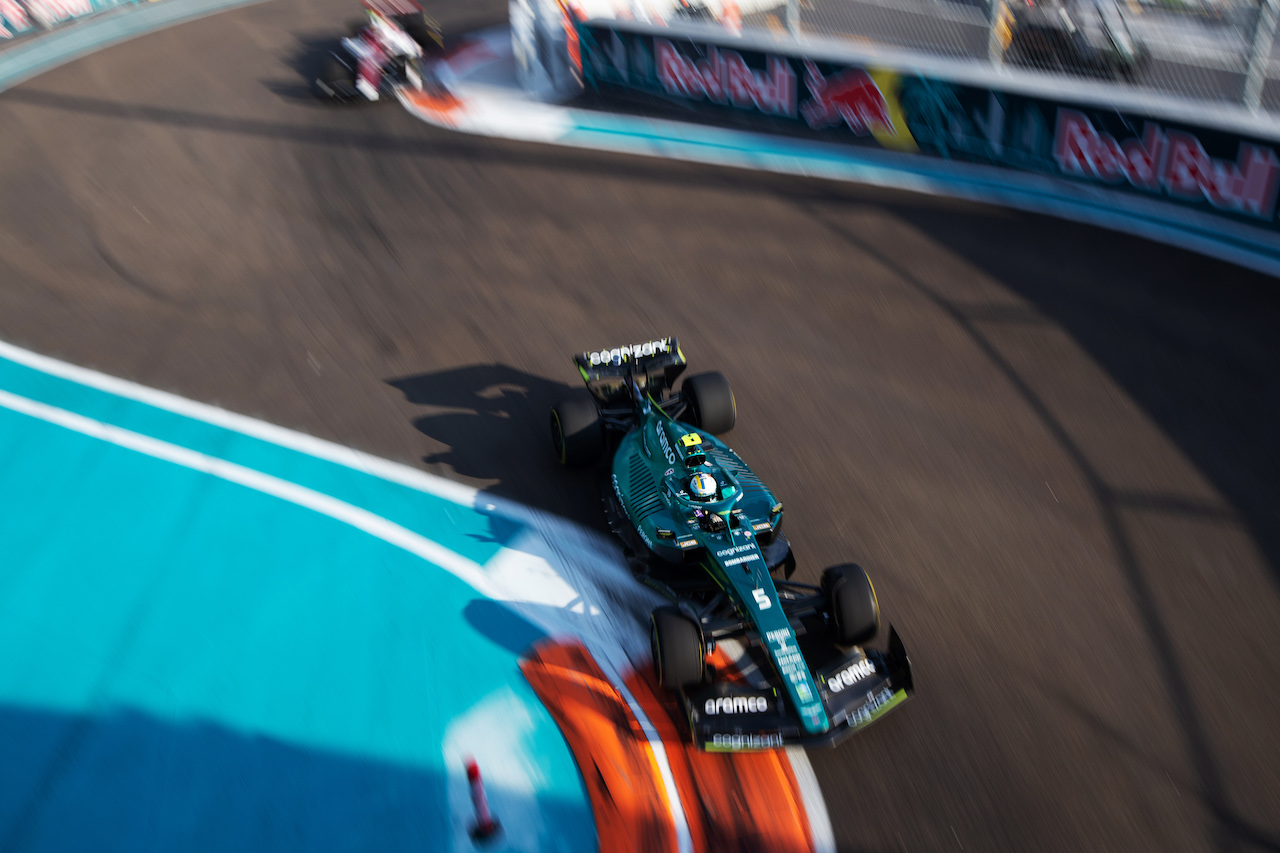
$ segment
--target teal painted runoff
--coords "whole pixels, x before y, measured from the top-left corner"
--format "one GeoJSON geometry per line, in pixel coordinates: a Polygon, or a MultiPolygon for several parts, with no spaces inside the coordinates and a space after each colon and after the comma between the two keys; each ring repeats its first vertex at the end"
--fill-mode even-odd
{"type": "MultiPolygon", "coordinates": [[[[447,849],[459,835],[458,756],[503,744],[512,766],[491,767],[494,809],[538,817],[540,831],[503,842],[510,849],[593,849],[594,823],[575,764],[557,728],[518,671],[519,651],[537,632],[448,572],[358,529],[294,503],[12,410],[0,410],[0,730],[14,735],[0,741],[0,847],[28,849],[257,849],[280,846],[337,849],[447,849]]],[[[1,390],[289,480],[392,518],[482,564],[523,528],[518,523],[196,420],[115,396],[0,359],[1,390]]]]}
{"type": "Polygon", "coordinates": [[[482,565],[525,529],[500,513],[476,507],[460,507],[458,503],[406,486],[393,483],[373,474],[264,441],[170,411],[116,395],[0,358],[0,389],[29,398],[256,470],[337,498],[398,524],[482,565]]]}

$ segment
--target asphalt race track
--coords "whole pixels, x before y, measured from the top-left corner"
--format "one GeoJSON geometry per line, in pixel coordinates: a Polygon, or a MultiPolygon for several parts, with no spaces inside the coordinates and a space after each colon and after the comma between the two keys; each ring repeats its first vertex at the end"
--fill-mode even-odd
{"type": "MultiPolygon", "coordinates": [[[[917,699],[838,750],[811,754],[842,850],[1280,851],[1280,455],[1274,440],[1280,409],[1280,305],[1273,280],[1177,250],[1060,221],[913,195],[462,136],[421,124],[395,105],[335,110],[313,100],[306,85],[312,53],[357,10],[346,0],[276,0],[135,40],[51,72],[0,96],[0,339],[398,460],[597,526],[591,477],[557,470],[546,439],[546,407],[576,382],[568,353],[675,333],[696,369],[724,369],[736,387],[740,417],[731,442],[785,501],[803,580],[850,558],[865,564],[914,659],[917,699]]],[[[452,3],[439,14],[449,31],[501,20],[506,5],[452,3]]]]}

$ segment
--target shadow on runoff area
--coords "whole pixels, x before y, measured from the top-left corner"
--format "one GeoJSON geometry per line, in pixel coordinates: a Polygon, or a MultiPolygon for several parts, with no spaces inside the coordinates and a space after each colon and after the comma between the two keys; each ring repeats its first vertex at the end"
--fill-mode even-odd
{"type": "Polygon", "coordinates": [[[830,214],[843,203],[838,191],[830,198],[797,203],[797,209],[839,240],[876,259],[947,315],[1007,380],[1080,473],[1090,489],[1140,623],[1154,651],[1154,663],[1209,818],[1207,847],[1219,851],[1254,849],[1280,851],[1280,832],[1248,822],[1235,810],[1220,761],[1205,730],[1201,710],[1152,590],[1159,567],[1141,563],[1124,514],[1137,509],[1170,518],[1243,525],[1258,545],[1280,594],[1280,452],[1273,437],[1280,412],[1280,348],[1275,331],[1280,325],[1277,280],[1198,255],[1086,226],[1033,215],[982,214],[971,207],[966,216],[928,206],[887,203],[882,206],[1028,301],[1029,306],[963,304],[830,214]],[[1114,488],[1029,380],[999,350],[991,330],[1015,325],[1064,329],[1161,429],[1226,499],[1226,507],[1173,492],[1143,492],[1114,488]]]}
{"type": "Polygon", "coordinates": [[[504,649],[523,658],[533,645],[548,637],[544,631],[514,611],[500,603],[487,599],[474,599],[463,609],[463,617],[475,630],[491,642],[504,649]]]}
{"type": "Polygon", "coordinates": [[[390,379],[386,382],[403,393],[407,403],[435,409],[413,420],[416,429],[448,448],[422,458],[427,465],[443,465],[464,477],[491,482],[484,491],[565,517],[584,525],[605,530],[594,472],[562,468],[553,452],[550,437],[550,408],[560,399],[586,393],[584,389],[548,379],[505,365],[475,365],[460,368],[390,379]]]}
{"type": "MultiPolygon", "coordinates": [[[[445,778],[438,772],[293,745],[201,721],[172,722],[132,710],[119,710],[98,716],[78,716],[0,704],[0,850],[179,850],[192,852],[272,850],[438,850],[448,848],[453,834],[445,778]]],[[[555,814],[561,806],[549,799],[537,804],[549,826],[581,820],[581,814],[555,814]]]]}

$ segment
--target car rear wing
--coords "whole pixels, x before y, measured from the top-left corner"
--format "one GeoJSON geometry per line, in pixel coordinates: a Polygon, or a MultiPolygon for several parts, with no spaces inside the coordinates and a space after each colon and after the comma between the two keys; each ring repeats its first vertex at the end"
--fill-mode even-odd
{"type": "Polygon", "coordinates": [[[611,405],[626,399],[628,377],[634,377],[642,392],[659,401],[688,365],[674,336],[641,343],[582,353],[574,356],[574,360],[588,388],[602,405],[611,405]]]}

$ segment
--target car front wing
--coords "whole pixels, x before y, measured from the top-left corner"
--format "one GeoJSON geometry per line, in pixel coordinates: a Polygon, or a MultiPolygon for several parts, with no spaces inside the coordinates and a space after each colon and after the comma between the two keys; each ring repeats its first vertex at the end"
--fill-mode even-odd
{"type": "Polygon", "coordinates": [[[694,743],[705,751],[741,751],[771,749],[792,745],[832,747],[879,719],[906,700],[914,691],[910,662],[904,646],[896,631],[890,626],[888,651],[867,649],[864,654],[855,650],[813,673],[831,724],[827,731],[816,735],[807,734],[781,689],[760,690],[734,683],[719,681],[682,694],[694,743]]]}

